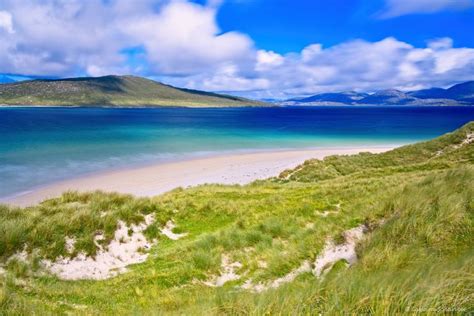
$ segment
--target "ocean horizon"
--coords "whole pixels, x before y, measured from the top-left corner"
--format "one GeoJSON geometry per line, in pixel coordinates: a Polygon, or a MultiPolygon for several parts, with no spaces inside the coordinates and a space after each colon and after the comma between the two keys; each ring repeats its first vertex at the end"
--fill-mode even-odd
{"type": "Polygon", "coordinates": [[[310,149],[338,147],[356,147],[399,146],[433,138],[453,130],[474,119],[474,107],[439,107],[347,106],[341,107],[318,106],[310,107],[189,108],[164,107],[156,108],[112,108],[90,107],[81,108],[51,107],[39,108],[23,107],[12,107],[0,108],[0,198],[16,195],[40,186],[93,173],[148,164],[227,154],[279,150],[310,149]]]}

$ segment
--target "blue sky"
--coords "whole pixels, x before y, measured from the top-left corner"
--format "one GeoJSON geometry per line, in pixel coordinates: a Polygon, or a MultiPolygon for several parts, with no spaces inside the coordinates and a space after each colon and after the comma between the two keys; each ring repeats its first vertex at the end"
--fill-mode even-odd
{"type": "Polygon", "coordinates": [[[304,0],[144,0],[137,1],[124,0],[1,0],[0,5],[0,73],[18,76],[43,77],[99,76],[109,74],[133,74],[147,77],[184,87],[232,93],[257,98],[285,98],[322,92],[347,90],[370,91],[386,88],[410,90],[434,86],[448,86],[465,80],[474,80],[474,0],[334,0],[330,1],[304,0]]]}
{"type": "Polygon", "coordinates": [[[456,10],[447,8],[431,14],[421,12],[403,15],[396,18],[382,19],[377,17],[386,7],[385,1],[375,0],[290,1],[282,0],[243,0],[224,2],[217,15],[217,20],[223,31],[237,30],[250,35],[260,48],[277,51],[283,53],[294,51],[299,51],[311,43],[321,43],[325,46],[330,46],[353,39],[362,38],[371,41],[377,41],[390,36],[417,46],[425,45],[427,39],[446,37],[451,37],[457,47],[474,47],[474,10],[456,10]]]}

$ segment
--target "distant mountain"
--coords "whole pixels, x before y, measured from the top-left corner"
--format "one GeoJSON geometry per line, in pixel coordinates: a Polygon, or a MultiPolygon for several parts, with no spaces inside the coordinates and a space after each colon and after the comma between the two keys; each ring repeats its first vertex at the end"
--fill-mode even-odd
{"type": "Polygon", "coordinates": [[[391,105],[398,104],[403,105],[411,102],[417,99],[410,96],[398,90],[392,89],[387,89],[389,90],[384,90],[376,92],[358,101],[357,103],[364,104],[386,104],[391,105]]]}
{"type": "Polygon", "coordinates": [[[390,89],[378,91],[372,94],[353,92],[327,93],[318,94],[309,97],[289,99],[278,104],[285,105],[379,105],[470,105],[474,105],[474,81],[464,82],[453,86],[448,89],[438,88],[432,88],[408,92],[404,92],[394,89],[390,89]]]}
{"type": "Polygon", "coordinates": [[[282,101],[282,99],[272,98],[260,98],[257,100],[263,101],[261,102],[276,103],[282,101]]]}
{"type": "Polygon", "coordinates": [[[12,83],[17,81],[13,79],[12,78],[6,75],[0,75],[0,84],[8,83],[12,83]]]}
{"type": "Polygon", "coordinates": [[[407,95],[417,98],[425,99],[436,98],[445,98],[446,89],[438,88],[434,88],[426,89],[408,92],[407,91],[407,95]]]}
{"type": "Polygon", "coordinates": [[[415,91],[407,93],[410,95],[417,98],[426,99],[450,99],[454,100],[470,102],[474,102],[474,81],[467,82],[455,85],[448,89],[436,88],[415,91]]]}
{"type": "Polygon", "coordinates": [[[238,97],[196,90],[178,88],[151,80],[134,76],[105,76],[103,77],[92,77],[51,80],[33,80],[0,85],[0,104],[9,105],[46,105],[79,106],[95,105],[104,106],[188,106],[194,107],[247,106],[265,105],[265,103],[238,97]]]}
{"type": "Polygon", "coordinates": [[[474,81],[470,81],[464,83],[458,84],[446,90],[446,97],[452,99],[474,103],[474,81]]]}
{"type": "Polygon", "coordinates": [[[294,99],[294,101],[301,102],[331,102],[350,103],[362,99],[369,95],[365,93],[360,93],[352,91],[348,92],[332,93],[326,93],[315,95],[308,97],[300,99],[294,99]]]}

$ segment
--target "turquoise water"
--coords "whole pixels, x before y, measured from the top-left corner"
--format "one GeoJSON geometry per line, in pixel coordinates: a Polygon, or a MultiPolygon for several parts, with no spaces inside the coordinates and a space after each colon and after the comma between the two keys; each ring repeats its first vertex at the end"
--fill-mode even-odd
{"type": "Polygon", "coordinates": [[[30,190],[37,186],[98,171],[150,163],[232,152],[255,151],[281,149],[333,147],[396,145],[404,144],[432,138],[457,128],[474,118],[474,107],[310,107],[195,109],[183,108],[133,109],[89,108],[0,108],[0,197],[9,196],[30,190]]]}

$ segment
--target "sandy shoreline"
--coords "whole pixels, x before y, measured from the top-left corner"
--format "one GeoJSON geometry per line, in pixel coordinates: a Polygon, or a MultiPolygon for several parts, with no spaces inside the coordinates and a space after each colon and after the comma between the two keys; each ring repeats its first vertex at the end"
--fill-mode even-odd
{"type": "Polygon", "coordinates": [[[176,162],[163,163],[142,167],[97,173],[89,176],[54,183],[20,195],[0,200],[0,203],[22,206],[35,204],[45,199],[55,197],[68,190],[87,191],[99,190],[132,194],[138,196],[154,196],[168,191],[178,187],[186,187],[209,183],[232,184],[245,184],[258,179],[263,179],[278,175],[283,170],[295,167],[308,159],[315,158],[320,159],[330,155],[343,154],[355,154],[361,152],[371,152],[376,153],[386,151],[394,148],[393,146],[377,147],[328,148],[322,149],[280,151],[238,154],[194,159],[176,162]]]}

